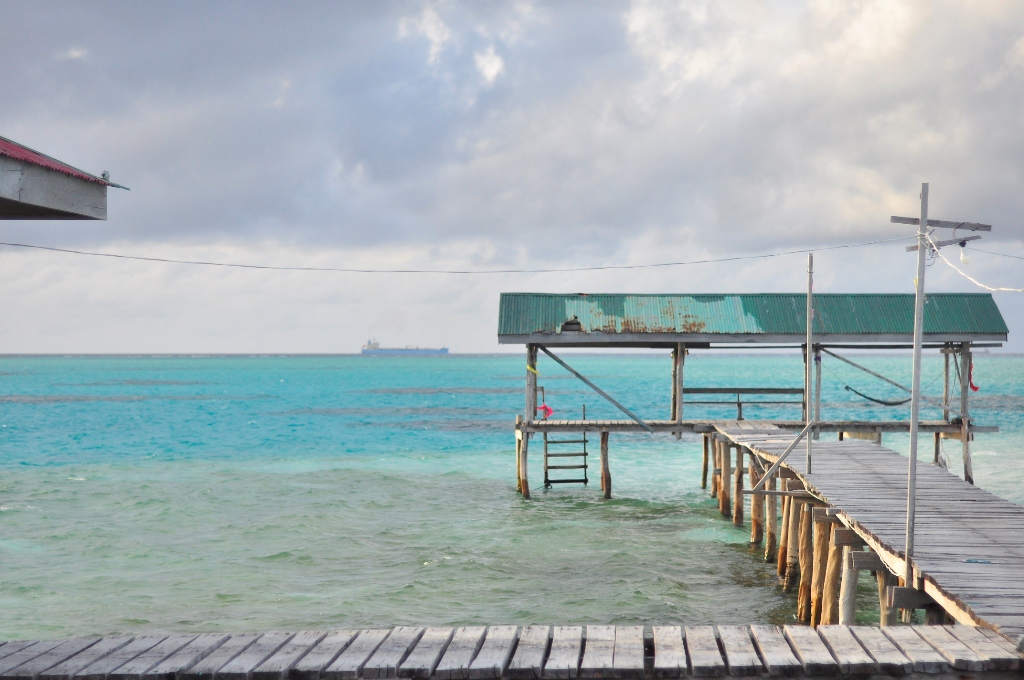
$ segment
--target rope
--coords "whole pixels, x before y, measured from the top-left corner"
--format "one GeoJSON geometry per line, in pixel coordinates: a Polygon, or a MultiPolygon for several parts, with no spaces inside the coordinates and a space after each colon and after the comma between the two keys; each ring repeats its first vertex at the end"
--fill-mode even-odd
{"type": "Polygon", "coordinates": [[[884,400],[872,397],[857,390],[847,385],[844,385],[845,389],[858,395],[872,402],[888,406],[899,406],[907,403],[911,401],[911,397],[903,400],[884,400]]]}

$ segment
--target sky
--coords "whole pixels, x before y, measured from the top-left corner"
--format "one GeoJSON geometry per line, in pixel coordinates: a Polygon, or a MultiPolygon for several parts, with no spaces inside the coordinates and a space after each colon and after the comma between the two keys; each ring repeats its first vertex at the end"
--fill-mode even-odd
{"type": "MultiPolygon", "coordinates": [[[[1024,257],[1024,4],[1015,1],[597,2],[76,2],[3,0],[0,27],[0,134],[130,188],[109,190],[107,222],[0,222],[2,241],[148,256],[290,266],[462,269],[536,269],[689,261],[832,247],[912,235],[914,227],[889,223],[889,215],[918,215],[920,183],[929,181],[931,217],[993,224],[963,265],[954,246],[947,257],[989,287],[1024,288],[1023,261],[978,250],[1024,257]]],[[[0,352],[356,352],[371,336],[387,346],[449,346],[453,352],[523,351],[496,343],[499,292],[801,292],[806,286],[806,255],[660,268],[547,274],[364,274],[259,271],[134,262],[0,247],[0,352]]],[[[916,261],[901,241],[816,254],[816,290],[823,292],[912,292],[916,261]]],[[[1008,350],[1024,351],[1024,292],[995,293],[1012,332],[1008,350]]],[[[930,291],[981,291],[940,260],[925,275],[930,291]]]]}

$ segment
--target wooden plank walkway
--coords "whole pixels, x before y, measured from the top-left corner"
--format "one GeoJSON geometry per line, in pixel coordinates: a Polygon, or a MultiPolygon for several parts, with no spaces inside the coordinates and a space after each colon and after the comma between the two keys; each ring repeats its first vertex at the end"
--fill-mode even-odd
{"type": "MultiPolygon", "coordinates": [[[[919,586],[960,623],[988,625],[1017,639],[1024,634],[1024,507],[999,498],[938,467],[920,460],[917,469],[916,527],[913,563],[919,586]]],[[[837,510],[837,516],[866,541],[893,574],[904,575],[908,458],[867,440],[813,441],[812,445],[812,474],[805,473],[805,444],[802,440],[783,465],[803,481],[806,490],[837,510]]],[[[795,437],[766,423],[740,421],[719,424],[717,431],[764,460],[774,463],[795,437]]]]}
{"type": "MultiPolygon", "coordinates": [[[[595,419],[581,420],[549,419],[515,424],[516,429],[523,432],[596,432],[600,431],[619,432],[644,432],[643,427],[633,420],[613,419],[595,419]]],[[[819,421],[818,426],[819,432],[865,432],[904,433],[909,432],[909,423],[905,421],[819,421]]],[[[680,423],[664,419],[652,419],[644,422],[654,431],[671,433],[676,431],[703,433],[714,432],[724,421],[713,419],[700,419],[684,420],[680,423]]],[[[958,434],[961,430],[960,426],[941,421],[920,421],[920,432],[958,434]]],[[[774,427],[799,432],[805,425],[803,421],[778,420],[769,422],[774,427]]],[[[971,431],[979,433],[994,433],[1000,430],[995,426],[971,426],[971,431]]],[[[743,423],[755,421],[727,421],[743,423]]]]}
{"type": "Polygon", "coordinates": [[[0,642],[0,678],[35,680],[39,678],[153,680],[239,679],[262,680],[405,677],[416,678],[656,678],[769,675],[774,676],[895,675],[910,677],[918,673],[954,673],[962,679],[965,672],[982,673],[991,679],[1021,677],[1023,657],[1013,652],[1010,643],[989,629],[966,626],[900,626],[882,629],[868,626],[821,626],[817,631],[805,626],[653,626],[599,626],[481,626],[457,628],[401,627],[390,629],[156,636],[81,637],[64,640],[0,642]]]}

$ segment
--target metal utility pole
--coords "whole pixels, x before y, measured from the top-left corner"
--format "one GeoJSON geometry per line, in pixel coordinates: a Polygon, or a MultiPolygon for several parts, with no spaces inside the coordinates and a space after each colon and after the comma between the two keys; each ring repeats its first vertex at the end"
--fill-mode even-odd
{"type": "Polygon", "coordinates": [[[929,239],[929,227],[949,228],[954,230],[961,229],[972,231],[991,231],[991,225],[963,222],[952,222],[928,219],[929,183],[922,183],[920,198],[920,218],[891,217],[892,223],[916,224],[918,244],[907,248],[908,251],[918,250],[917,275],[915,282],[915,301],[911,399],[910,443],[908,475],[907,515],[905,545],[905,586],[914,587],[912,558],[914,546],[914,533],[916,506],[916,471],[921,390],[921,362],[923,331],[923,316],[925,301],[924,285],[927,252],[934,248],[954,244],[962,245],[968,240],[978,240],[980,235],[935,242],[929,239]]]}
{"type": "MultiPolygon", "coordinates": [[[[808,275],[806,309],[806,322],[805,382],[806,420],[806,425],[810,426],[814,421],[814,416],[812,402],[812,334],[813,312],[813,254],[808,253],[808,275]]],[[[812,470],[812,436],[806,436],[806,473],[810,474],[812,470]]]]}

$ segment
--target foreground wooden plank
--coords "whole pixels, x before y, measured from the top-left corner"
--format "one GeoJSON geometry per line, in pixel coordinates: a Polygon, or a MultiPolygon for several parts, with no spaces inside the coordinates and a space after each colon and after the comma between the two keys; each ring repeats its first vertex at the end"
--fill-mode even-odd
{"type": "Polygon", "coordinates": [[[577,678],[582,642],[582,626],[554,626],[552,632],[552,639],[550,652],[547,661],[544,666],[543,676],[547,678],[577,678]]]}
{"type": "Polygon", "coordinates": [[[321,673],[321,677],[327,680],[343,680],[357,677],[361,672],[365,664],[383,642],[391,631],[387,629],[360,630],[354,641],[325,669],[321,673]]]}
{"type": "Polygon", "coordinates": [[[291,667],[326,636],[326,631],[303,631],[296,634],[268,658],[251,671],[249,675],[252,680],[286,680],[291,667]]]}
{"type": "Polygon", "coordinates": [[[841,672],[845,674],[864,674],[876,672],[877,668],[875,661],[865,650],[847,626],[841,625],[818,626],[817,632],[839,664],[841,672]]]}
{"type": "Polygon", "coordinates": [[[358,633],[354,630],[345,630],[330,632],[291,668],[290,677],[294,680],[319,680],[322,671],[338,657],[348,646],[358,633]]]}
{"type": "Polygon", "coordinates": [[[136,656],[107,675],[109,680],[139,680],[145,672],[152,668],[168,657],[172,655],[197,637],[196,635],[171,635],[149,649],[136,656]]]}
{"type": "Polygon", "coordinates": [[[98,642],[100,637],[77,637],[62,642],[48,651],[22,664],[6,674],[5,677],[17,680],[32,680],[40,673],[70,658],[98,642]]]}
{"type": "Polygon", "coordinates": [[[114,636],[105,638],[81,652],[59,664],[42,672],[37,676],[39,680],[67,680],[94,662],[131,642],[134,638],[130,636],[114,636]]]}
{"type": "Polygon", "coordinates": [[[147,651],[164,640],[167,636],[140,636],[94,663],[76,675],[79,680],[105,680],[109,674],[137,656],[147,651]]]}
{"type": "Polygon", "coordinates": [[[179,676],[191,679],[200,678],[207,680],[211,680],[217,671],[257,641],[261,635],[254,633],[233,635],[216,649],[191,667],[182,672],[179,676]]]}
{"type": "Polygon", "coordinates": [[[448,647],[437,666],[436,673],[437,680],[451,680],[468,678],[470,665],[483,643],[486,627],[482,626],[473,626],[471,627],[461,627],[456,630],[448,647]]]}
{"type": "Polygon", "coordinates": [[[19,641],[9,641],[0,646],[0,660],[18,651],[36,643],[38,641],[32,640],[21,640],[19,641]]]}
{"type": "Polygon", "coordinates": [[[178,673],[193,666],[197,663],[211,654],[230,638],[225,634],[204,634],[198,636],[186,645],[150,669],[143,675],[147,678],[169,680],[176,677],[178,673]]]}
{"type": "Polygon", "coordinates": [[[771,676],[791,676],[800,673],[802,666],[795,656],[778,626],[764,625],[753,625],[751,629],[751,633],[760,652],[765,666],[771,676]]]}
{"type": "Polygon", "coordinates": [[[837,675],[840,671],[840,667],[818,635],[814,630],[807,627],[786,625],[783,629],[786,640],[790,643],[795,655],[802,665],[805,675],[837,675]]]}
{"type": "Polygon", "coordinates": [[[912,662],[914,672],[937,673],[944,672],[949,669],[949,664],[943,656],[915,632],[911,626],[889,626],[881,629],[882,634],[894,644],[912,662]]]}
{"type": "Polygon", "coordinates": [[[857,639],[865,650],[876,663],[881,672],[892,674],[905,674],[913,671],[914,665],[888,638],[883,635],[880,628],[868,626],[851,626],[850,631],[857,639]]]}
{"type": "Polygon", "coordinates": [[[1019,656],[1015,653],[1011,653],[972,626],[945,626],[954,636],[978,654],[987,658],[987,668],[993,670],[1018,670],[1020,666],[1019,656]]]}
{"type": "Polygon", "coordinates": [[[986,659],[965,645],[942,626],[913,626],[912,628],[925,640],[942,655],[953,668],[960,670],[983,671],[987,667],[986,659]]]}
{"type": "Polygon", "coordinates": [[[518,646],[508,668],[508,677],[513,680],[524,680],[541,677],[550,634],[550,626],[528,625],[521,630],[518,646]]]}
{"type": "Polygon", "coordinates": [[[995,631],[982,627],[978,627],[977,630],[998,645],[1005,651],[1009,652],[1014,655],[1020,660],[1023,656],[1017,652],[1014,643],[1004,637],[995,631]]]}
{"type": "Polygon", "coordinates": [[[400,626],[393,629],[390,634],[365,664],[361,675],[366,678],[396,678],[398,667],[419,639],[425,629],[421,627],[405,626],[400,626]]]}
{"type": "Polygon", "coordinates": [[[687,626],[684,630],[685,645],[688,655],[690,670],[693,675],[700,677],[710,677],[723,675],[725,670],[725,663],[721,656],[718,646],[713,627],[709,626],[687,626]]]}
{"type": "Polygon", "coordinates": [[[63,640],[46,640],[42,641],[36,641],[0,660],[0,675],[4,675],[9,673],[18,667],[48,652],[63,643],[63,640]]]}
{"type": "Polygon", "coordinates": [[[676,678],[686,674],[687,668],[686,654],[682,636],[682,628],[678,626],[653,626],[653,633],[655,650],[654,663],[654,674],[656,678],[676,678]]]}
{"type": "Polygon", "coordinates": [[[399,677],[428,678],[433,674],[442,655],[450,642],[455,629],[448,627],[439,628],[429,627],[424,632],[414,649],[399,667],[398,672],[399,677]]]}
{"type": "Polygon", "coordinates": [[[291,639],[294,634],[290,632],[269,632],[264,634],[218,670],[216,674],[217,680],[249,680],[250,673],[291,639]]]}
{"type": "Polygon", "coordinates": [[[471,665],[469,671],[470,680],[480,680],[501,677],[509,663],[516,637],[517,626],[490,626],[483,645],[471,665]]]}
{"type": "Polygon", "coordinates": [[[722,643],[727,671],[732,676],[740,676],[759,675],[762,670],[762,665],[756,651],[747,626],[718,626],[719,637],[722,643]]]}
{"type": "Polygon", "coordinates": [[[579,678],[599,678],[608,677],[614,665],[615,639],[616,634],[614,626],[602,625],[591,625],[587,627],[586,646],[582,662],[579,671],[579,678]]]}
{"type": "Polygon", "coordinates": [[[615,626],[614,675],[618,678],[644,678],[644,626],[615,626]]]}

